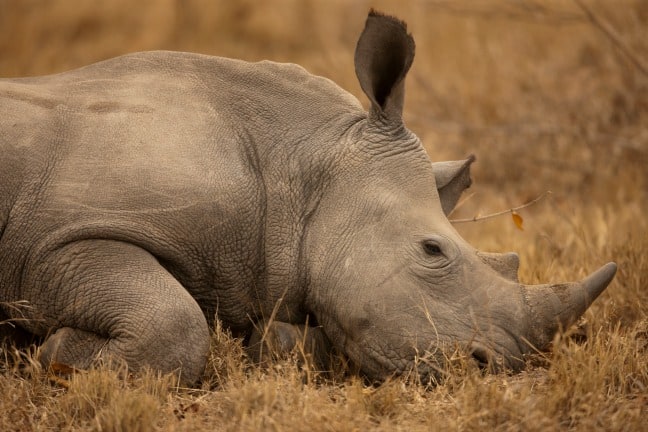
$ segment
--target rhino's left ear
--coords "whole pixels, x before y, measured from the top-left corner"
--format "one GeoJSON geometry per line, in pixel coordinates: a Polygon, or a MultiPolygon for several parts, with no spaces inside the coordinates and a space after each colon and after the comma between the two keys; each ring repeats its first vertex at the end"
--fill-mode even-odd
{"type": "Polygon", "coordinates": [[[472,181],[470,175],[470,166],[476,159],[474,155],[470,155],[466,160],[450,161],[432,163],[432,167],[435,175],[436,184],[443,210],[446,216],[451,213],[459,199],[463,191],[471,185],[472,181]]]}
{"type": "Polygon", "coordinates": [[[402,123],[402,113],[404,98],[404,79],[413,61],[415,49],[414,39],[407,32],[406,24],[398,19],[371,10],[366,21],[365,27],[356,46],[355,57],[355,70],[362,89],[372,103],[370,114],[374,117],[384,118],[391,122],[402,123]]]}

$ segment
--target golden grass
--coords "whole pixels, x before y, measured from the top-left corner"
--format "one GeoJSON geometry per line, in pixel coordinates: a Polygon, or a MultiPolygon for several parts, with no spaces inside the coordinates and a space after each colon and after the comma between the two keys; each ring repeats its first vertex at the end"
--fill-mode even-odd
{"type": "Polygon", "coordinates": [[[555,338],[553,351],[530,359],[528,370],[518,375],[486,375],[459,358],[443,385],[430,389],[395,379],[373,388],[352,374],[323,375],[290,358],[265,369],[248,364],[239,341],[218,327],[214,332],[211,354],[202,385],[196,389],[179,388],[173,378],[146,374],[131,376],[123,369],[89,371],[55,378],[40,369],[31,352],[4,347],[0,361],[0,430],[312,430],[316,431],[377,430],[644,430],[648,409],[648,151],[648,78],[633,61],[648,62],[648,5],[642,1],[582,1],[624,43],[622,49],[587,18],[577,2],[565,1],[437,0],[355,2],[306,0],[238,1],[185,0],[85,2],[70,0],[0,0],[0,76],[34,75],[60,71],[126,52],[159,48],[195,51],[255,60],[263,58],[300,63],[312,71],[329,77],[361,98],[353,72],[353,47],[370,5],[406,19],[417,41],[417,57],[409,78],[405,118],[436,161],[477,154],[472,194],[452,217],[471,217],[520,205],[551,189],[552,196],[522,211],[525,231],[518,230],[508,216],[457,226],[461,233],[478,248],[496,251],[516,250],[521,256],[520,278],[527,283],[578,279],[610,259],[620,264],[616,280],[586,314],[579,327],[555,338]]]}

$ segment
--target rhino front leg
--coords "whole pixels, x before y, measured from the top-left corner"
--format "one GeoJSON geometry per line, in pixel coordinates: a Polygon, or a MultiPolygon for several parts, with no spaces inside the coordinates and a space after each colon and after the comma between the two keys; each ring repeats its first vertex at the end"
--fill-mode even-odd
{"type": "Polygon", "coordinates": [[[275,321],[255,328],[248,342],[247,354],[255,363],[261,363],[278,358],[286,357],[292,354],[300,355],[302,361],[310,361],[315,369],[322,370],[328,369],[334,352],[331,344],[321,327],[315,327],[275,321]]]}
{"type": "Polygon", "coordinates": [[[131,369],[150,367],[163,373],[177,371],[184,383],[195,383],[203,373],[209,347],[209,329],[203,313],[196,302],[174,277],[165,270],[151,254],[136,246],[122,242],[106,240],[86,240],[65,246],[40,265],[39,280],[48,282],[40,292],[52,297],[40,300],[43,315],[54,317],[56,324],[51,326],[54,332],[41,347],[41,360],[43,364],[59,363],[81,369],[88,367],[98,360],[122,359],[131,369]]]}

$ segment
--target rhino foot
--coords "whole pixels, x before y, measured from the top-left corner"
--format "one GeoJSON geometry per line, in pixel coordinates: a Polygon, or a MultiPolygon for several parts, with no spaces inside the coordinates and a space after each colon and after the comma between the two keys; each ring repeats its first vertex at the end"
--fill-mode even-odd
{"type": "Polygon", "coordinates": [[[49,366],[56,364],[65,365],[75,369],[86,369],[90,367],[93,362],[98,360],[101,356],[102,348],[106,346],[108,342],[105,338],[101,338],[95,334],[81,330],[77,330],[69,327],[65,327],[59,329],[52,335],[41,345],[39,358],[42,364],[49,366]]]}
{"type": "Polygon", "coordinates": [[[249,357],[253,362],[260,364],[266,364],[271,361],[296,355],[300,364],[310,364],[314,370],[330,370],[331,361],[336,353],[321,327],[315,327],[274,321],[266,325],[255,327],[249,339],[246,350],[249,357]]]}

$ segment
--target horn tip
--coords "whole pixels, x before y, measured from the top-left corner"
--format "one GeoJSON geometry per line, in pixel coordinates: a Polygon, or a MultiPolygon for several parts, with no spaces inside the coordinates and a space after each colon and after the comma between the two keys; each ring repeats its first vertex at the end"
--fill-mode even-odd
{"type": "Polygon", "coordinates": [[[594,299],[602,292],[604,291],[613,279],[617,271],[617,264],[614,262],[609,262],[593,273],[583,281],[585,285],[593,296],[594,299]]]}
{"type": "Polygon", "coordinates": [[[600,270],[602,274],[606,275],[606,279],[608,284],[613,279],[616,274],[618,266],[615,262],[610,262],[602,266],[600,270]]]}

